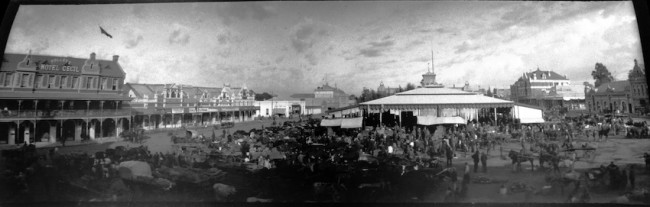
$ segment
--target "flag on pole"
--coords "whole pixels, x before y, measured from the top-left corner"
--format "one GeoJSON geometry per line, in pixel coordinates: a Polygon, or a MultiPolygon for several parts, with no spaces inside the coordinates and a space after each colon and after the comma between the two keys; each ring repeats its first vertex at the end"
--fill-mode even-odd
{"type": "Polygon", "coordinates": [[[113,38],[111,37],[113,36],[108,33],[100,26],[100,28],[99,26],[101,34],[103,34],[109,37],[109,38],[113,38]]]}

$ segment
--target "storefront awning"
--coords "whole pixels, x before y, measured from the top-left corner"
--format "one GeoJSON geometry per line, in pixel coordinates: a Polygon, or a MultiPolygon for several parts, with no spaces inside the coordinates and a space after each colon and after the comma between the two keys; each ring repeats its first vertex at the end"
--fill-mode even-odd
{"type": "Polygon", "coordinates": [[[342,119],[324,119],[322,120],[321,121],[321,126],[326,127],[342,126],[341,125],[342,119]]]}
{"type": "Polygon", "coordinates": [[[466,124],[467,122],[466,120],[460,117],[446,117],[426,116],[417,116],[417,124],[422,125],[426,125],[447,124],[466,124]]]}
{"type": "Polygon", "coordinates": [[[341,124],[341,128],[360,128],[362,127],[362,123],[363,121],[362,117],[357,117],[359,118],[354,118],[342,119],[341,124]]]}

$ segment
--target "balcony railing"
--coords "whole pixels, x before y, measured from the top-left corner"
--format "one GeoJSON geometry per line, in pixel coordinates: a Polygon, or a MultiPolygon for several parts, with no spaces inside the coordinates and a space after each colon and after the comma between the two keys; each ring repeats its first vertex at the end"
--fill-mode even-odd
{"type": "Polygon", "coordinates": [[[27,110],[19,112],[15,110],[5,111],[0,112],[0,118],[54,118],[77,117],[91,117],[114,116],[120,116],[129,115],[131,111],[125,110],[106,109],[104,110],[48,110],[27,110]]]}

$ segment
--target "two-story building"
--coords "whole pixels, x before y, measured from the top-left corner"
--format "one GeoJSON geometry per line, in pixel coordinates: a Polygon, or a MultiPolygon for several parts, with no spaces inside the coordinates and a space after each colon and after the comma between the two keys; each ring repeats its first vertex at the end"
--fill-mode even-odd
{"type": "Polygon", "coordinates": [[[628,80],[614,81],[607,83],[605,83],[595,88],[586,88],[587,93],[586,104],[589,112],[598,113],[640,114],[644,114],[648,113],[647,109],[648,105],[647,83],[645,81],[645,70],[635,61],[634,65],[628,76],[628,80]]]}
{"type": "Polygon", "coordinates": [[[98,60],[94,52],[87,58],[81,58],[34,55],[30,54],[4,54],[0,71],[0,144],[18,144],[26,142],[34,143],[53,143],[60,139],[73,140],[81,140],[83,136],[92,139],[117,136],[124,130],[130,129],[130,110],[123,110],[123,104],[131,99],[121,96],[125,73],[118,62],[119,56],[115,55],[112,60],[98,60]]]}
{"type": "Polygon", "coordinates": [[[516,102],[538,106],[542,107],[545,111],[557,107],[567,107],[564,105],[580,106],[581,100],[579,100],[582,95],[578,95],[584,90],[573,90],[577,87],[571,85],[570,81],[565,75],[563,76],[553,71],[543,71],[537,68],[537,70],[523,74],[515,83],[510,86],[510,99],[516,102]]]}
{"type": "Polygon", "coordinates": [[[127,83],[125,86],[125,91],[129,98],[133,98],[128,107],[134,112],[133,121],[135,125],[140,126],[147,130],[165,128],[176,128],[184,126],[198,126],[215,125],[224,122],[238,122],[252,120],[257,109],[254,98],[255,93],[244,86],[240,88],[232,87],[228,84],[224,84],[223,88],[211,87],[198,87],[189,85],[175,84],[149,84],[127,83]]]}

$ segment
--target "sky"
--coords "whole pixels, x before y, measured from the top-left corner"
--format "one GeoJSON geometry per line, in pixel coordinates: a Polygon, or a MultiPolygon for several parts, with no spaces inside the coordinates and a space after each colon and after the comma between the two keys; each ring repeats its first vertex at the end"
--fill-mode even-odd
{"type": "Polygon", "coordinates": [[[20,5],[7,43],[6,53],[22,53],[85,58],[94,51],[99,59],[111,60],[113,55],[120,55],[119,62],[127,74],[126,81],[141,83],[177,83],[199,86],[220,87],[226,84],[245,86],[257,92],[272,92],[284,97],[294,93],[309,93],[324,83],[340,88],[349,94],[359,95],[364,87],[376,89],[381,81],[388,87],[404,87],[408,83],[419,83],[432,61],[438,81],[449,87],[466,83],[483,87],[507,88],[526,72],[538,69],[551,70],[567,77],[575,84],[593,80],[590,74],[597,62],[603,63],[618,80],[625,80],[636,59],[643,64],[638,27],[632,2],[611,2],[427,1],[409,1],[389,2],[358,1],[354,2],[226,2],[78,5],[20,5]],[[99,26],[103,27],[113,38],[100,34],[99,26]]]}

